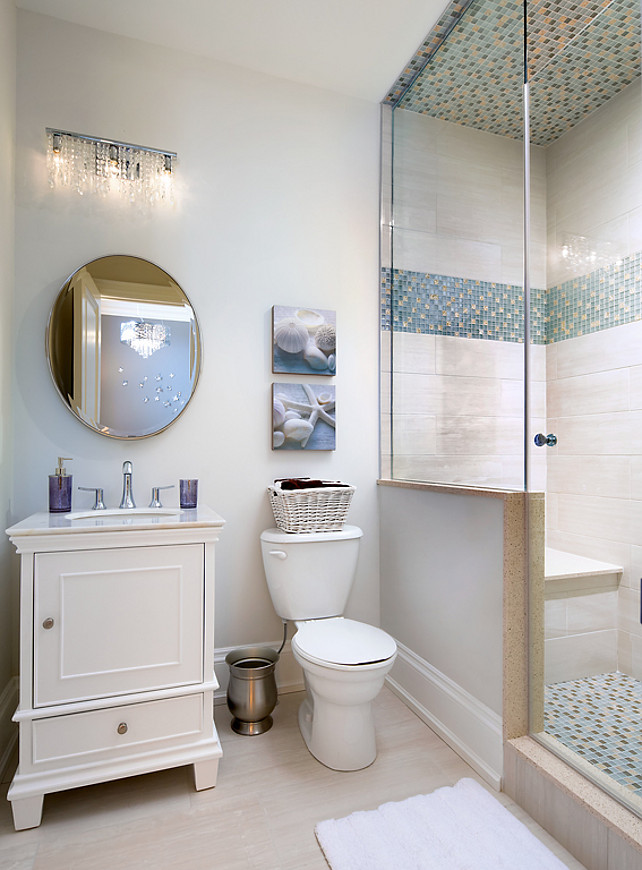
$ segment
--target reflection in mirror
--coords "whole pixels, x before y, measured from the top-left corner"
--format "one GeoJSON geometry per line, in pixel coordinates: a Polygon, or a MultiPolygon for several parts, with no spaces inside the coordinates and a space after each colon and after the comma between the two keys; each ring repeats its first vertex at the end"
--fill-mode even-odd
{"type": "Polygon", "coordinates": [[[195,312],[180,286],[163,270],[144,259],[127,256],[107,256],[95,260],[78,269],[64,284],[52,308],[47,333],[47,355],[54,384],[65,404],[80,421],[100,434],[123,439],[141,438],[161,432],[182,413],[194,391],[200,370],[201,345],[195,312]]]}

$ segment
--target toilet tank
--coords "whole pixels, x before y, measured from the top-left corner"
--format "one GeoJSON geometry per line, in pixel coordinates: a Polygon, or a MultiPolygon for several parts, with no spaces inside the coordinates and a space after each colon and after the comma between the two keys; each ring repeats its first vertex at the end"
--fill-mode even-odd
{"type": "Polygon", "coordinates": [[[341,531],[294,534],[273,528],[261,533],[261,546],[266,579],[276,613],[284,620],[302,620],[338,616],[343,614],[354,579],[362,530],[355,526],[345,526],[341,531]]]}

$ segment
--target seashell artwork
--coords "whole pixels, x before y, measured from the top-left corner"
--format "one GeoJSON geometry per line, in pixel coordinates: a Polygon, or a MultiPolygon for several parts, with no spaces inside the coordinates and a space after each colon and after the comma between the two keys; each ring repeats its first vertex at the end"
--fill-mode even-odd
{"type": "Polygon", "coordinates": [[[280,373],[312,374],[330,376],[336,374],[336,311],[303,307],[273,306],[272,312],[273,348],[273,372],[280,373]]]}
{"type": "Polygon", "coordinates": [[[324,323],[315,331],[314,338],[314,342],[319,349],[327,353],[334,351],[336,346],[336,329],[334,325],[330,323],[324,323]]]}
{"type": "Polygon", "coordinates": [[[274,450],[335,450],[335,386],[311,384],[276,383],[272,387],[273,407],[282,406],[285,410],[284,419],[277,424],[277,416],[273,413],[273,427],[272,446],[274,450]]]}
{"type": "Polygon", "coordinates": [[[305,324],[308,331],[314,333],[325,321],[324,314],[321,312],[308,309],[298,309],[296,312],[296,317],[305,324]]]}
{"type": "Polygon", "coordinates": [[[303,354],[304,359],[313,370],[321,372],[328,369],[328,357],[311,341],[306,347],[303,354]]]}
{"type": "Polygon", "coordinates": [[[274,342],[279,348],[287,353],[297,353],[305,349],[309,341],[308,331],[305,325],[295,317],[288,317],[274,324],[274,342]]]}
{"type": "Polygon", "coordinates": [[[285,408],[283,404],[280,400],[275,398],[273,402],[273,428],[276,429],[282,425],[285,420],[286,416],[286,412],[285,408]]]}

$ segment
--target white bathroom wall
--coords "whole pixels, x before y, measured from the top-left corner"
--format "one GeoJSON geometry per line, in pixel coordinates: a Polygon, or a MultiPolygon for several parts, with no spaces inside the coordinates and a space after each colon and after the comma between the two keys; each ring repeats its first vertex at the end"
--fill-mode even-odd
{"type": "MultiPolygon", "coordinates": [[[[18,102],[14,416],[16,487],[11,520],[46,509],[47,479],[58,455],[71,456],[74,485],[103,486],[108,506],[119,503],[122,460],[133,460],[135,497],[144,506],[152,485],[176,484],[181,476],[200,478],[200,497],[227,520],[217,553],[216,647],[278,640],[282,632],[265,587],[259,544],[260,529],[274,524],[265,489],[275,477],[306,475],[346,479],[358,487],[348,519],[365,529],[357,578],[348,613],[376,624],[379,618],[376,480],[378,468],[378,154],[379,106],[370,103],[36,15],[18,13],[18,102]],[[204,364],[196,395],[178,423],[154,438],[128,443],[104,438],[81,426],[63,406],[51,383],[44,354],[44,333],[50,306],[67,275],[89,259],[112,253],[139,255],[160,264],[184,287],[199,317],[204,346],[204,364]],[[336,309],[339,340],[337,395],[337,450],[326,453],[271,452],[271,382],[298,378],[271,375],[270,313],[273,303],[336,309]],[[142,216],[124,206],[48,189],[45,165],[45,126],[78,131],[178,151],[176,209],[142,216]]],[[[90,494],[74,493],[76,506],[89,505],[90,494]]]]}
{"type": "Polygon", "coordinates": [[[13,730],[9,723],[16,701],[16,687],[11,679],[17,659],[15,654],[14,629],[16,611],[12,568],[13,560],[10,544],[2,532],[11,517],[11,488],[13,476],[11,409],[12,405],[11,388],[11,358],[12,314],[14,283],[14,192],[15,108],[16,13],[12,0],[0,0],[0,153],[3,157],[0,161],[0,451],[0,516],[4,524],[0,530],[0,776],[6,763],[3,755],[9,745],[13,730]]]}
{"type": "Polygon", "coordinates": [[[504,510],[503,499],[468,493],[444,492],[395,486],[380,486],[382,627],[393,635],[400,644],[398,657],[390,676],[395,689],[484,776],[499,785],[502,763],[502,687],[504,510]]]}

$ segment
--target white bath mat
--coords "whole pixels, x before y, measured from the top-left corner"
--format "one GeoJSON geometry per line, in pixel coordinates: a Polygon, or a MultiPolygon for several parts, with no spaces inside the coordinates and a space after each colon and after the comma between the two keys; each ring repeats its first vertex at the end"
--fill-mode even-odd
{"type": "Polygon", "coordinates": [[[320,822],[315,829],[317,839],[332,870],[503,870],[565,870],[566,866],[499,802],[473,779],[461,779],[454,787],[441,788],[430,794],[412,797],[402,801],[383,804],[377,810],[356,812],[345,818],[320,822]]]}

